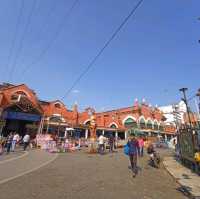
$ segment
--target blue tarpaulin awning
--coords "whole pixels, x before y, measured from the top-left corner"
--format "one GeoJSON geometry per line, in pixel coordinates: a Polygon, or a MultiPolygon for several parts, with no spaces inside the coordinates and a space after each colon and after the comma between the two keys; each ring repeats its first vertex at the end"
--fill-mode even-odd
{"type": "Polygon", "coordinates": [[[41,120],[41,116],[39,115],[26,113],[20,112],[7,111],[3,113],[3,118],[6,119],[10,119],[23,120],[36,122],[41,120]]]}

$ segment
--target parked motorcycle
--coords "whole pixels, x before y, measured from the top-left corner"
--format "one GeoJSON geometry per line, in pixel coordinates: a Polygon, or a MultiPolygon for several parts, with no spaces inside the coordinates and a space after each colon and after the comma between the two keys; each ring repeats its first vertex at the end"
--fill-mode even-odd
{"type": "Polygon", "coordinates": [[[154,151],[154,152],[150,154],[150,160],[149,161],[151,162],[149,162],[151,166],[155,167],[156,168],[160,168],[161,159],[159,153],[158,153],[154,151]]]}

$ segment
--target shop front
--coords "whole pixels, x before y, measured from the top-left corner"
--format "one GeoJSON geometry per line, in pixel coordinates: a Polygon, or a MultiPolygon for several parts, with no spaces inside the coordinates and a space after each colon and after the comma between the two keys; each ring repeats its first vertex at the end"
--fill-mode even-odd
{"type": "MultiPolygon", "coordinates": [[[[2,117],[4,119],[5,123],[5,125],[2,131],[3,136],[7,136],[10,132],[17,132],[20,136],[24,136],[28,129],[27,127],[29,124],[29,128],[30,130],[30,125],[39,126],[40,120],[41,120],[41,116],[36,114],[26,113],[22,112],[18,112],[9,110],[5,110],[2,117]]],[[[35,133],[36,135],[37,131],[37,129],[35,133]]]]}
{"type": "Polygon", "coordinates": [[[37,129],[35,129],[35,127],[39,127],[39,126],[41,119],[42,114],[42,110],[31,102],[26,96],[21,96],[20,98],[16,100],[12,100],[7,106],[3,108],[1,116],[1,120],[6,122],[5,123],[2,129],[2,134],[3,136],[7,136],[10,132],[15,132],[19,134],[20,136],[24,136],[27,131],[30,130],[30,126],[34,126],[34,130],[35,131],[31,133],[37,134],[37,129]]]}

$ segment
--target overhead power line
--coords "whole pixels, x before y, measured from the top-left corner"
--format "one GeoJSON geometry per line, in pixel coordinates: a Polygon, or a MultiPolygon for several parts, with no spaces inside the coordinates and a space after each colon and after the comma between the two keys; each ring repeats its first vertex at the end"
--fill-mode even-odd
{"type": "MultiPolygon", "coordinates": [[[[15,47],[15,44],[17,39],[17,35],[20,23],[21,18],[23,13],[24,5],[25,0],[21,0],[21,3],[18,16],[17,15],[17,20],[16,24],[13,38],[11,44],[9,51],[8,59],[7,63],[6,68],[9,68],[10,60],[12,59],[13,51],[15,47]]],[[[9,80],[9,77],[8,78],[9,80]]]]}
{"type": "Polygon", "coordinates": [[[40,41],[42,39],[41,36],[42,35],[47,31],[48,25],[52,23],[52,22],[48,20],[53,16],[51,15],[55,14],[54,9],[55,11],[58,5],[59,5],[57,1],[53,0],[53,2],[49,9],[47,14],[45,15],[47,16],[45,20],[43,25],[38,32],[35,39],[36,40],[40,41]]]}
{"type": "Polygon", "coordinates": [[[46,54],[56,40],[62,30],[67,19],[68,18],[79,1],[80,0],[75,0],[69,10],[68,9],[63,18],[63,19],[59,25],[59,26],[57,30],[55,33],[53,38],[46,47],[39,55],[37,59],[34,60],[31,64],[27,65],[23,71],[22,70],[21,77],[24,77],[24,75],[31,67],[40,62],[40,61],[46,54]]]}
{"type": "Polygon", "coordinates": [[[126,18],[125,16],[125,18],[119,26],[114,32],[111,36],[103,46],[98,52],[97,54],[91,61],[85,69],[78,77],[74,82],[72,85],[63,96],[61,99],[62,100],[69,95],[72,90],[79,82],[88,71],[92,68],[94,64],[100,56],[109,45],[112,41],[117,35],[123,27],[128,21],[132,15],[134,15],[136,11],[140,6],[144,0],[141,0],[135,5],[134,6],[130,12],[126,18]]]}
{"type": "Polygon", "coordinates": [[[11,66],[10,77],[10,81],[12,80],[13,74],[14,73],[17,62],[18,59],[20,55],[23,48],[23,44],[25,40],[28,30],[28,28],[31,23],[31,19],[33,15],[35,8],[37,4],[37,0],[33,0],[33,1],[30,12],[28,16],[27,22],[26,22],[23,34],[22,33],[21,41],[20,39],[18,50],[17,49],[16,54],[12,67],[11,66]]]}
{"type": "MultiPolygon", "coordinates": [[[[41,34],[42,36],[47,30],[49,23],[51,23],[51,21],[49,21],[49,17],[50,19],[51,17],[54,13],[54,11],[59,4],[58,3],[58,2],[53,0],[52,6],[51,4],[47,14],[45,15],[47,16],[44,21],[44,23],[43,23],[41,28],[38,28],[38,32],[37,32],[35,37],[34,40],[36,41],[35,44],[39,44],[37,43],[39,42],[43,39],[42,38],[41,34]]],[[[26,57],[27,57],[25,53],[24,58],[20,63],[21,67],[23,65],[26,57]]],[[[40,8],[40,3],[39,6],[40,8]]],[[[19,63],[18,64],[19,66],[19,63]]]]}

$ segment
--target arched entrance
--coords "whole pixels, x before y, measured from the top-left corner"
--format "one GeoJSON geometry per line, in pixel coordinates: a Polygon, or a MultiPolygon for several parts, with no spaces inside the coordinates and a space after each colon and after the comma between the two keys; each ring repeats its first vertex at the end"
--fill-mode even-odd
{"type": "Polygon", "coordinates": [[[147,123],[147,128],[149,129],[153,129],[153,122],[150,120],[148,120],[147,123]]]}
{"type": "Polygon", "coordinates": [[[125,120],[124,125],[126,128],[137,128],[138,126],[136,120],[133,119],[133,118],[129,118],[125,120]]]}
{"type": "Polygon", "coordinates": [[[154,130],[159,130],[158,122],[156,121],[154,121],[154,130]]]}
{"type": "Polygon", "coordinates": [[[140,118],[139,123],[141,129],[145,129],[146,127],[146,123],[144,118],[142,118],[144,117],[140,118]]]}
{"type": "Polygon", "coordinates": [[[3,136],[7,136],[9,132],[17,132],[20,136],[24,136],[26,132],[28,132],[34,137],[37,133],[37,129],[35,128],[40,126],[39,125],[41,118],[41,112],[29,101],[28,101],[26,97],[26,101],[24,98],[22,103],[21,100],[20,100],[3,110],[2,117],[6,122],[2,132],[3,134],[3,136]],[[33,129],[31,127],[32,125],[33,129]]]}

